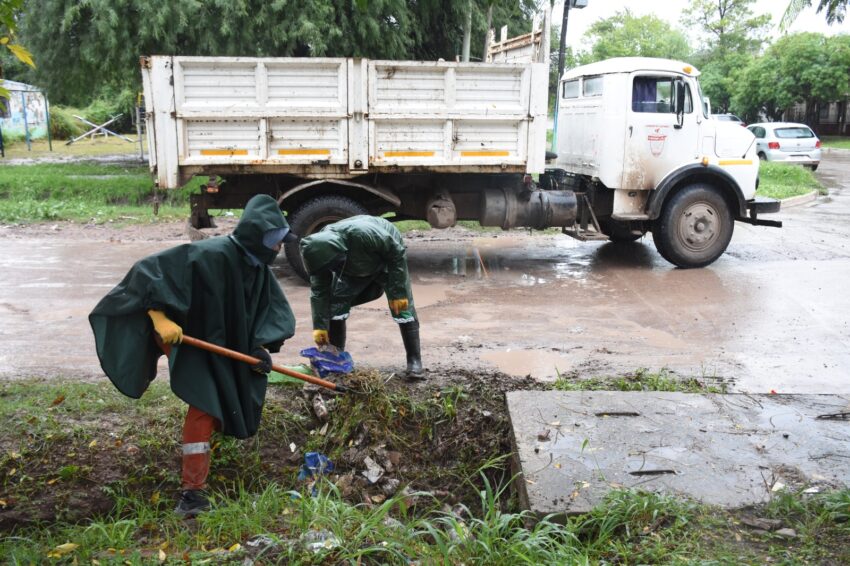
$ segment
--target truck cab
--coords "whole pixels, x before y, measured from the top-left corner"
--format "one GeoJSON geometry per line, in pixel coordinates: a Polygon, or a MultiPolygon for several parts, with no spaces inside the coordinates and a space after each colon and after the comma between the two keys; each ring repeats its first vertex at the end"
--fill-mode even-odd
{"type": "Polygon", "coordinates": [[[558,91],[559,102],[557,152],[553,169],[575,177],[588,198],[583,201],[594,224],[612,240],[631,240],[650,230],[661,255],[680,267],[695,267],[710,264],[725,250],[732,235],[734,220],[776,227],[779,223],[757,219],[759,213],[779,211],[779,202],[755,198],[759,168],[754,137],[736,125],[708,119],[699,82],[699,71],[687,63],[660,58],[614,58],[564,72],[558,91]]]}

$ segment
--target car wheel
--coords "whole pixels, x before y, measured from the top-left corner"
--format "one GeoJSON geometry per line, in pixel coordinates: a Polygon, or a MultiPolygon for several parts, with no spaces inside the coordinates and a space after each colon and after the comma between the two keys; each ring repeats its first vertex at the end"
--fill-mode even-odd
{"type": "Polygon", "coordinates": [[[767,157],[765,153],[763,152],[759,152],[758,155],[759,160],[763,161],[767,161],[767,157]]]}
{"type": "MultiPolygon", "coordinates": [[[[327,225],[352,216],[369,214],[368,210],[356,201],[347,197],[328,195],[309,200],[294,211],[289,218],[290,229],[300,237],[308,236],[320,230],[327,225]]],[[[304,267],[299,248],[299,242],[285,243],[285,252],[287,260],[295,272],[305,281],[309,281],[309,276],[304,267]]]]}
{"type": "Polygon", "coordinates": [[[819,166],[819,164],[811,164],[813,165],[809,165],[809,167],[813,172],[817,170],[819,166]]]}
{"type": "Polygon", "coordinates": [[[655,222],[652,230],[654,243],[660,254],[668,261],[681,268],[703,267],[712,263],[725,251],[731,239],[734,226],[734,218],[726,199],[715,187],[705,184],[695,184],[686,187],[676,193],[665,202],[659,217],[655,222]]]}

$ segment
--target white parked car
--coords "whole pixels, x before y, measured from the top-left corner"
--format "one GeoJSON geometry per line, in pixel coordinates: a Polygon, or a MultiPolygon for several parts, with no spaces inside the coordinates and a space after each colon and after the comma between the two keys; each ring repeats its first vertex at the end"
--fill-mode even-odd
{"type": "Polygon", "coordinates": [[[774,123],[760,123],[748,125],[748,129],[755,135],[757,143],[757,153],[760,159],[770,161],[783,161],[796,163],[807,166],[813,170],[817,169],[821,159],[821,142],[812,130],[804,124],[796,123],[776,122],[774,123]]]}

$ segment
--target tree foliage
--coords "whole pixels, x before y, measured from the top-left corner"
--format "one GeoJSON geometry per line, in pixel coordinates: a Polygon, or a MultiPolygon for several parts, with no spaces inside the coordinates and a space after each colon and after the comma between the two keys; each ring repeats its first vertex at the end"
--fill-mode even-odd
{"type": "Polygon", "coordinates": [[[591,25],[585,35],[591,45],[589,52],[583,53],[580,58],[583,64],[613,57],[632,56],[655,57],[678,59],[686,58],[690,53],[688,42],[683,33],[674,29],[666,22],[655,16],[635,16],[628,8],[608,18],[600,20],[591,25]]]}
{"type": "Polygon", "coordinates": [[[696,0],[683,12],[682,23],[693,31],[700,40],[701,49],[695,53],[693,59],[703,73],[702,84],[704,92],[712,101],[712,106],[720,112],[728,112],[741,72],[758,53],[764,43],[770,20],[770,15],[753,15],[752,7],[756,0],[696,0]]]}
{"type": "Polygon", "coordinates": [[[842,35],[830,37],[815,33],[800,33],[781,38],[766,51],[764,55],[754,60],[744,71],[734,99],[735,106],[750,120],[762,113],[772,120],[779,120],[783,110],[798,102],[805,102],[808,114],[806,121],[811,124],[818,123],[817,110],[821,105],[846,98],[850,89],[850,36],[842,35]]]}
{"type": "MultiPolygon", "coordinates": [[[[21,32],[42,64],[32,80],[49,89],[55,102],[83,105],[90,101],[93,93],[139,90],[138,56],[158,54],[228,56],[359,56],[386,59],[453,59],[460,49],[465,3],[440,0],[117,0],[26,0],[21,32]]],[[[529,29],[534,0],[474,2],[473,38],[484,38],[487,4],[493,4],[493,26],[507,25],[517,34],[529,29]]]]}
{"type": "MultiPolygon", "coordinates": [[[[850,4],[850,0],[819,0],[817,9],[817,13],[825,12],[826,19],[828,24],[839,23],[843,22],[848,4],[850,4]]],[[[791,0],[788,5],[781,21],[781,25],[782,29],[787,29],[805,8],[812,6],[812,0],[791,0]]]]}
{"type": "MultiPolygon", "coordinates": [[[[17,15],[23,4],[23,0],[0,0],[0,48],[4,47],[11,53],[14,58],[22,63],[33,67],[35,66],[30,53],[25,47],[16,41],[17,15]]],[[[4,73],[3,68],[3,62],[0,58],[0,106],[4,105],[9,96],[9,92],[2,85],[4,73]]]]}

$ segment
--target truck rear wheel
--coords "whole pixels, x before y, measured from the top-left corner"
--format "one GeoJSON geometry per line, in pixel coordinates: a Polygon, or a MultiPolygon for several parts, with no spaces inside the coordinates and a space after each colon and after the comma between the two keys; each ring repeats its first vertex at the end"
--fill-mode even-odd
{"type": "MultiPolygon", "coordinates": [[[[352,216],[369,214],[368,210],[356,201],[347,197],[329,195],[316,198],[308,201],[295,210],[289,217],[289,222],[291,230],[300,237],[308,236],[320,230],[327,225],[352,216]]],[[[285,252],[287,260],[295,272],[307,282],[309,277],[303,265],[298,242],[285,244],[285,252]]]]}
{"type": "Polygon", "coordinates": [[[668,261],[681,268],[703,267],[712,263],[725,251],[731,239],[734,225],[734,218],[726,200],[714,187],[704,184],[695,184],[686,187],[668,199],[653,227],[653,240],[660,254],[668,261]]]}

